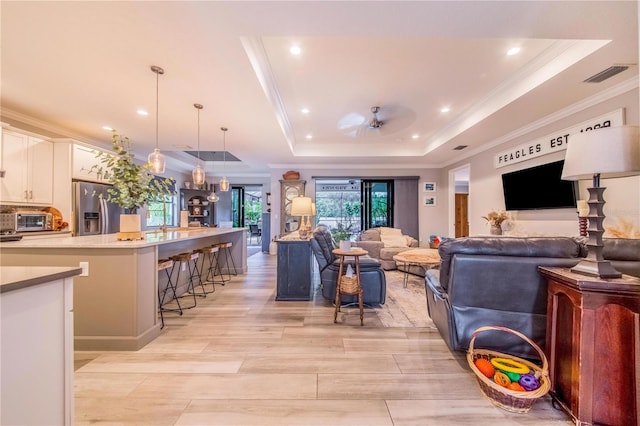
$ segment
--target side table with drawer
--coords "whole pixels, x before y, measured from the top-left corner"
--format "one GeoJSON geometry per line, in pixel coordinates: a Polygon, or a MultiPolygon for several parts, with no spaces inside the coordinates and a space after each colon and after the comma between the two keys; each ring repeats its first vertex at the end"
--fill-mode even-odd
{"type": "Polygon", "coordinates": [[[547,337],[546,347],[551,383],[551,395],[574,419],[577,425],[601,424],[615,426],[640,426],[640,279],[627,275],[613,279],[600,279],[574,273],[564,268],[538,267],[548,284],[547,337]]]}

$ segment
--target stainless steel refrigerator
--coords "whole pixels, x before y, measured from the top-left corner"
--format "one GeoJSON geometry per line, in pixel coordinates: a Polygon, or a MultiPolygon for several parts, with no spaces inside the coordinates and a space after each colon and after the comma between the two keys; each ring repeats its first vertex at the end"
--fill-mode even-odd
{"type": "Polygon", "coordinates": [[[107,201],[107,189],[112,187],[109,185],[78,181],[73,183],[74,227],[74,235],[78,236],[104,234],[116,233],[119,229],[119,219],[123,209],[116,204],[107,201]]]}

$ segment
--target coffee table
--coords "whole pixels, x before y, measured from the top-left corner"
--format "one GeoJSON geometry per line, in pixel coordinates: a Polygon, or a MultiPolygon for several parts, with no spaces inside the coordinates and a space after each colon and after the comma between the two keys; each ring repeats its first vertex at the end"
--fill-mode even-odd
{"type": "Polygon", "coordinates": [[[408,280],[409,266],[413,265],[422,267],[425,271],[440,264],[440,257],[437,249],[410,249],[393,256],[393,260],[404,264],[404,279],[403,284],[406,288],[408,280]]]}

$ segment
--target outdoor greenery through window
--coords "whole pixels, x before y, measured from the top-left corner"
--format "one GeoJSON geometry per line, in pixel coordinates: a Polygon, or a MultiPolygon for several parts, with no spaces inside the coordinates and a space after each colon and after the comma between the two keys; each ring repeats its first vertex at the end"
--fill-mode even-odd
{"type": "Polygon", "coordinates": [[[146,221],[147,227],[159,227],[164,225],[165,206],[166,208],[166,222],[167,226],[171,226],[175,225],[174,218],[174,214],[176,202],[176,196],[165,196],[164,200],[150,201],[147,206],[147,212],[148,212],[146,221]]]}
{"type": "Polygon", "coordinates": [[[312,225],[322,224],[327,225],[336,241],[347,240],[353,240],[362,231],[373,227],[388,226],[393,227],[393,180],[339,179],[317,179],[316,184],[316,192],[315,196],[316,208],[316,223],[312,225]]]}

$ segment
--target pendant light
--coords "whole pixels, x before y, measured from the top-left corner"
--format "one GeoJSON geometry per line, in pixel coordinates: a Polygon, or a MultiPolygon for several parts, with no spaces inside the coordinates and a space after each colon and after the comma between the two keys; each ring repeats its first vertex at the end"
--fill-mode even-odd
{"type": "Polygon", "coordinates": [[[194,104],[194,106],[197,110],[197,120],[198,132],[197,136],[198,140],[198,161],[197,165],[192,172],[193,184],[196,185],[203,185],[205,180],[205,173],[200,163],[200,110],[204,107],[200,104],[194,104]]]}
{"type": "Polygon", "coordinates": [[[159,95],[158,97],[159,75],[165,74],[164,71],[161,67],[153,65],[150,70],[156,74],[156,119],[155,148],[153,152],[149,154],[148,158],[148,162],[149,166],[151,172],[160,174],[165,172],[165,156],[160,153],[158,146],[158,124],[159,116],[158,101],[159,95]]]}
{"type": "Polygon", "coordinates": [[[223,176],[220,181],[219,183],[220,187],[220,190],[225,192],[229,191],[229,181],[225,175],[226,165],[226,133],[228,129],[228,128],[224,127],[220,127],[223,132],[223,176]]]}

